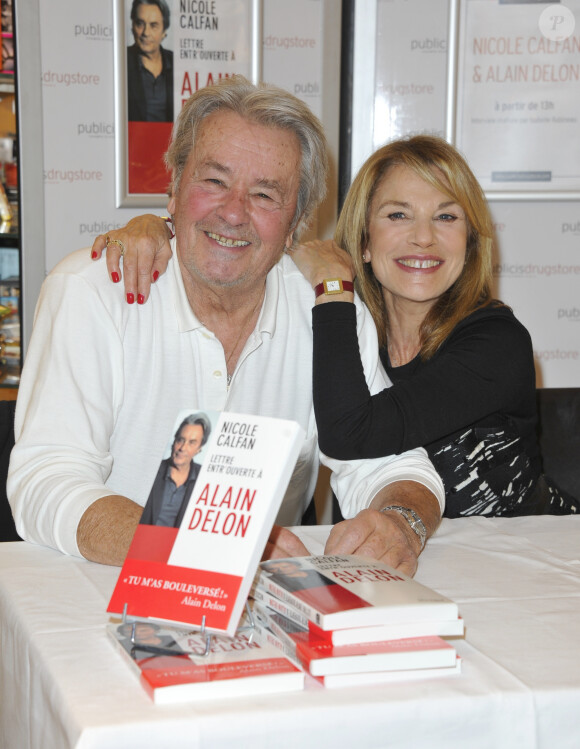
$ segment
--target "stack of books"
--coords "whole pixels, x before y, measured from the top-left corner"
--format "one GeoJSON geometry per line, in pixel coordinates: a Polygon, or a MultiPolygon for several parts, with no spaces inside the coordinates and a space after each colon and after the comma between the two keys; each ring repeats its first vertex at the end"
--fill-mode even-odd
{"type": "Polygon", "coordinates": [[[442,676],[459,673],[460,661],[452,644],[446,638],[463,636],[464,626],[455,603],[407,576],[381,563],[361,557],[345,556],[314,556],[262,562],[252,592],[252,609],[256,626],[262,638],[280,650],[326,687],[382,683],[391,681],[442,676]]]}

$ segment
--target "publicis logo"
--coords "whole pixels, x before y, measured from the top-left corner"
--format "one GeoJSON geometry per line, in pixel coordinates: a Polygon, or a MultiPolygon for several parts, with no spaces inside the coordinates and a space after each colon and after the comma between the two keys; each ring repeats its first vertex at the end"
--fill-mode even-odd
{"type": "Polygon", "coordinates": [[[43,175],[45,184],[70,184],[90,182],[100,182],[103,178],[103,174],[100,170],[72,169],[51,168],[44,170],[43,175]]]}
{"type": "Polygon", "coordinates": [[[110,122],[91,122],[77,123],[77,135],[81,137],[85,136],[93,138],[113,137],[115,132],[114,124],[110,122]]]}
{"type": "Polygon", "coordinates": [[[318,82],[296,82],[294,85],[294,93],[298,98],[303,97],[316,97],[320,95],[320,88],[318,82]]]}
{"type": "Polygon", "coordinates": [[[576,322],[580,322],[580,308],[573,307],[571,308],[562,308],[558,309],[557,314],[557,319],[560,320],[565,319],[576,322]]]}
{"type": "Polygon", "coordinates": [[[108,41],[113,38],[113,31],[112,26],[106,26],[108,25],[88,23],[90,24],[75,24],[74,29],[74,36],[92,40],[100,41],[104,40],[108,41]]]}
{"type": "Polygon", "coordinates": [[[104,234],[110,231],[118,229],[125,225],[123,223],[104,220],[94,220],[90,222],[84,222],[79,224],[79,235],[89,234],[91,237],[95,237],[100,234],[104,234]]]}
{"type": "Polygon", "coordinates": [[[410,42],[410,46],[411,52],[436,53],[445,53],[447,50],[447,40],[443,38],[427,38],[423,39],[412,39],[410,42]]]}
{"type": "Polygon", "coordinates": [[[316,39],[296,36],[290,37],[281,37],[274,35],[269,35],[264,40],[263,45],[265,49],[269,51],[279,49],[289,50],[290,49],[314,49],[316,46],[316,39]]]}
{"type": "Polygon", "coordinates": [[[62,86],[66,87],[81,86],[99,86],[101,82],[100,76],[95,74],[76,72],[60,72],[48,70],[42,73],[41,78],[43,85],[51,87],[62,86]]]}
{"type": "Polygon", "coordinates": [[[504,262],[493,265],[493,275],[513,278],[524,277],[550,277],[554,276],[563,277],[580,277],[580,265],[559,263],[549,264],[529,263],[523,264],[504,262]]]}
{"type": "Polygon", "coordinates": [[[574,223],[568,222],[564,222],[562,225],[561,232],[563,235],[570,234],[574,236],[580,236],[580,220],[574,223]]]}

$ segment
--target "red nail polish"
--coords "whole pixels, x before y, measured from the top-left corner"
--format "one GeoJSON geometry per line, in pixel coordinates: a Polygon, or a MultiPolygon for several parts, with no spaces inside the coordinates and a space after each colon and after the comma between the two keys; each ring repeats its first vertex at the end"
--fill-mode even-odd
{"type": "Polygon", "coordinates": [[[91,254],[91,258],[94,259],[96,259],[97,255],[97,252],[93,250],[91,254]]]}
{"type": "Polygon", "coordinates": [[[159,276],[159,271],[155,270],[153,274],[153,282],[156,282],[159,276]]]}
{"type": "Polygon", "coordinates": [[[112,272],[111,276],[112,280],[114,283],[118,283],[120,281],[120,277],[118,273],[116,272],[112,272]]]}
{"type": "Polygon", "coordinates": [[[145,300],[144,295],[140,294],[138,294],[137,299],[138,304],[143,305],[145,300]]]}
{"type": "Polygon", "coordinates": [[[126,298],[128,304],[133,304],[135,300],[134,298],[134,294],[132,293],[127,293],[126,298]]]}

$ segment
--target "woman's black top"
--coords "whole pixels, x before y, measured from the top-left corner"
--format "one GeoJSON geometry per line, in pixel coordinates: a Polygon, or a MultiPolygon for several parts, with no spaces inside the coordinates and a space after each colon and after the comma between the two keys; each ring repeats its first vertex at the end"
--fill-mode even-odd
{"type": "Polygon", "coordinates": [[[369,393],[358,349],[355,305],[335,302],[313,308],[314,354],[314,403],[321,450],[332,458],[345,459],[375,458],[424,446],[444,482],[446,494],[445,516],[485,515],[564,514],[580,510],[573,498],[560,491],[549,478],[541,476],[541,461],[538,448],[534,358],[530,335],[509,308],[495,304],[476,311],[460,322],[432,358],[423,362],[419,356],[401,367],[391,367],[386,348],[379,353],[392,386],[373,396],[369,393]]]}

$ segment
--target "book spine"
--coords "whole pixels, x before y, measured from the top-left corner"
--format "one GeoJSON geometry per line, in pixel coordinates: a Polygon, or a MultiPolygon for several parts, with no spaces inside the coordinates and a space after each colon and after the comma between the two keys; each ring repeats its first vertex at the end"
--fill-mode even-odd
{"type": "Polygon", "coordinates": [[[302,669],[309,671],[309,667],[310,659],[302,653],[295,639],[277,622],[275,618],[268,618],[268,627],[271,631],[281,642],[285,653],[292,661],[298,663],[302,669]]]}
{"type": "Polygon", "coordinates": [[[291,660],[293,664],[297,666],[302,670],[302,664],[296,657],[296,649],[295,644],[289,644],[283,641],[270,629],[260,622],[255,625],[262,641],[267,643],[275,647],[283,653],[287,658],[291,660]]]}
{"type": "Polygon", "coordinates": [[[292,592],[288,591],[268,577],[263,571],[260,575],[258,584],[264,589],[278,599],[292,606],[308,620],[314,621],[316,617],[319,613],[309,605],[295,597],[292,592]]]}
{"type": "Polygon", "coordinates": [[[254,588],[252,594],[255,600],[264,606],[284,616],[295,623],[304,628],[308,628],[309,624],[309,620],[307,616],[299,611],[295,606],[288,602],[281,600],[262,588],[260,584],[254,588]]]}

